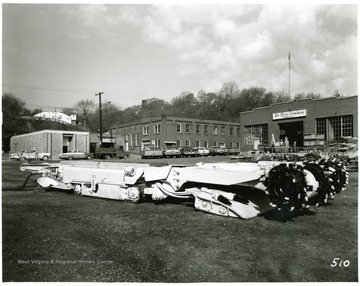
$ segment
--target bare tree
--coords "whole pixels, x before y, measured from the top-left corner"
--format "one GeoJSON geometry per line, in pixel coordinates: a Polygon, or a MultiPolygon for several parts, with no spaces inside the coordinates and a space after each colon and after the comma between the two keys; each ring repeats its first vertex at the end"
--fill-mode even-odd
{"type": "Polygon", "coordinates": [[[228,82],[225,82],[219,92],[219,95],[223,98],[227,99],[230,97],[235,97],[239,95],[240,93],[240,91],[236,83],[232,81],[228,82]]]}
{"type": "Polygon", "coordinates": [[[77,114],[82,114],[86,112],[87,113],[94,112],[96,108],[95,102],[92,100],[88,100],[89,99],[85,100],[81,100],[77,102],[74,106],[74,108],[77,114]]]}

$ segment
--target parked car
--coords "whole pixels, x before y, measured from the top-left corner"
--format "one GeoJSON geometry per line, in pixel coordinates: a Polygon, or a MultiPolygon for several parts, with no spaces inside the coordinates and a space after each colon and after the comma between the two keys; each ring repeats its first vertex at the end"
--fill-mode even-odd
{"type": "Polygon", "coordinates": [[[165,147],[165,149],[163,151],[163,156],[166,157],[181,157],[181,153],[180,149],[175,146],[167,146],[169,147],[165,147]]]}
{"type": "Polygon", "coordinates": [[[213,146],[209,148],[209,155],[212,156],[226,155],[228,154],[228,150],[226,148],[218,146],[213,146]]]}
{"type": "Polygon", "coordinates": [[[130,153],[126,151],[123,150],[123,148],[118,148],[116,156],[120,159],[125,159],[130,157],[130,153]]]}
{"type": "Polygon", "coordinates": [[[237,155],[241,152],[240,151],[239,149],[228,149],[228,155],[237,155]]]}
{"type": "Polygon", "coordinates": [[[198,151],[194,148],[189,146],[185,146],[180,148],[182,156],[183,157],[197,157],[198,155],[198,151]]]}
{"type": "Polygon", "coordinates": [[[18,153],[10,153],[10,159],[13,160],[19,160],[20,158],[20,154],[18,153]]]}
{"type": "Polygon", "coordinates": [[[15,155],[13,155],[14,159],[21,160],[19,161],[32,160],[41,160],[46,161],[50,158],[51,154],[52,153],[41,153],[43,152],[38,153],[37,151],[33,150],[30,152],[28,152],[25,150],[20,153],[21,154],[15,155]]]}
{"type": "Polygon", "coordinates": [[[66,159],[70,160],[77,159],[92,159],[93,157],[94,156],[90,153],[87,153],[82,151],[76,150],[72,150],[72,151],[60,154],[59,155],[60,159],[66,159]]]}
{"type": "Polygon", "coordinates": [[[198,156],[208,156],[209,154],[209,150],[204,147],[196,147],[195,146],[194,151],[195,149],[198,154],[198,156]]]}
{"type": "Polygon", "coordinates": [[[107,160],[113,157],[118,157],[119,159],[128,158],[129,156],[129,152],[124,151],[122,147],[115,146],[115,144],[103,144],[103,146],[101,147],[97,147],[93,155],[96,158],[107,159],[107,160]]]}
{"type": "Polygon", "coordinates": [[[149,158],[159,158],[163,157],[163,152],[158,147],[154,146],[145,146],[144,149],[141,154],[142,159],[149,158]]]}

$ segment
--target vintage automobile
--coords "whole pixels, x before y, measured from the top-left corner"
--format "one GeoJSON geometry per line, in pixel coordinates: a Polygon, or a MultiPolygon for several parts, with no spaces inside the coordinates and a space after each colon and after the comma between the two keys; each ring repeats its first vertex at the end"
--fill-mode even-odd
{"type": "Polygon", "coordinates": [[[13,160],[19,160],[20,158],[20,154],[18,153],[10,153],[10,159],[13,160]]]}
{"type": "Polygon", "coordinates": [[[195,146],[194,151],[195,149],[199,157],[200,156],[208,156],[209,154],[209,150],[204,147],[196,147],[195,146]]]}
{"type": "Polygon", "coordinates": [[[198,155],[198,153],[197,149],[194,148],[189,146],[185,146],[180,148],[182,156],[183,157],[197,157],[198,155]]]}
{"type": "Polygon", "coordinates": [[[93,157],[94,156],[90,153],[88,153],[78,150],[73,150],[68,152],[60,154],[59,153],[59,158],[62,159],[66,159],[70,160],[77,159],[92,159],[93,157]]]}
{"type": "Polygon", "coordinates": [[[209,154],[210,156],[214,156],[227,155],[228,154],[228,150],[226,148],[218,146],[213,146],[209,148],[209,154]]]}
{"type": "Polygon", "coordinates": [[[166,157],[176,157],[178,158],[182,156],[181,152],[179,148],[175,146],[167,146],[163,151],[163,156],[166,157]]]}
{"type": "Polygon", "coordinates": [[[239,149],[234,149],[236,148],[232,149],[228,149],[228,155],[238,155],[240,153],[239,149]]]}
{"type": "Polygon", "coordinates": [[[22,161],[31,160],[41,160],[46,161],[50,158],[51,154],[52,153],[45,153],[41,152],[39,153],[35,150],[30,150],[32,151],[28,152],[25,150],[20,153],[16,154],[16,153],[11,155],[11,159],[14,159],[22,161]]]}
{"type": "Polygon", "coordinates": [[[142,150],[141,157],[142,159],[149,158],[159,158],[163,157],[163,152],[158,147],[154,146],[145,146],[143,152],[142,150]]]}
{"type": "Polygon", "coordinates": [[[124,150],[122,145],[121,147],[115,143],[111,142],[112,143],[102,142],[101,146],[97,146],[91,155],[95,158],[104,159],[108,160],[108,159],[116,157],[120,159],[125,159],[129,157],[130,153],[124,150]]]}

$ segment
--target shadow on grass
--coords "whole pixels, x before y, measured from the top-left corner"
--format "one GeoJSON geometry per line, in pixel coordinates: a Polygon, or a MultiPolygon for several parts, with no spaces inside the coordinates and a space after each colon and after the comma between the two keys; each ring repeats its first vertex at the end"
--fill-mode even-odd
{"type": "Polygon", "coordinates": [[[294,222],[294,218],[302,216],[312,216],[316,215],[316,212],[308,209],[307,208],[301,209],[294,208],[293,210],[291,206],[282,206],[281,208],[277,208],[266,213],[261,216],[265,217],[268,220],[283,222],[285,222],[284,223],[289,221],[294,222]]]}
{"type": "Polygon", "coordinates": [[[149,202],[151,202],[156,205],[168,204],[171,205],[185,205],[183,206],[194,208],[194,199],[193,197],[187,198],[182,198],[168,197],[163,200],[158,201],[154,201],[150,199],[149,198],[149,202]]]}

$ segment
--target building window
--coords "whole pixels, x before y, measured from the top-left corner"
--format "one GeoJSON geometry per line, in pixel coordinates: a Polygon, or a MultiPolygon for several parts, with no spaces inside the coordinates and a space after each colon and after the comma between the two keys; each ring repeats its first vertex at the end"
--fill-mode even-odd
{"type": "Polygon", "coordinates": [[[185,146],[191,146],[190,141],[191,140],[186,140],[185,142],[185,146]]]}
{"type": "Polygon", "coordinates": [[[130,146],[134,146],[134,136],[131,132],[130,137],[130,146]]]}
{"type": "Polygon", "coordinates": [[[182,130],[181,126],[182,128],[181,123],[177,123],[177,133],[181,133],[181,128],[182,130]]]}
{"type": "Polygon", "coordinates": [[[322,118],[320,119],[316,119],[316,133],[319,134],[323,134],[325,139],[327,138],[326,120],[326,118],[322,118]]]}
{"type": "Polygon", "coordinates": [[[200,141],[197,140],[195,143],[195,147],[200,147],[200,141]]]}
{"type": "Polygon", "coordinates": [[[342,137],[348,136],[353,137],[353,118],[352,114],[347,116],[342,116],[316,119],[316,130],[317,134],[324,134],[325,140],[334,141],[340,141],[342,137]]]}
{"type": "Polygon", "coordinates": [[[341,121],[341,117],[334,117],[328,119],[329,123],[328,128],[329,126],[329,140],[333,141],[337,141],[340,140],[341,136],[341,128],[342,126],[341,121]]]}
{"type": "Polygon", "coordinates": [[[145,147],[150,146],[151,146],[151,143],[149,142],[142,142],[142,149],[143,151],[145,147]]]}
{"type": "Polygon", "coordinates": [[[229,135],[232,136],[233,136],[233,131],[234,127],[230,127],[229,131],[229,135]]]}
{"type": "Polygon", "coordinates": [[[187,123],[185,126],[185,131],[186,133],[190,133],[190,127],[191,125],[187,123]]]}
{"type": "Polygon", "coordinates": [[[204,141],[204,146],[207,150],[209,147],[209,142],[208,141],[204,141]]]}
{"type": "Polygon", "coordinates": [[[240,136],[240,127],[237,127],[236,134],[238,136],[240,136]]]}
{"type": "Polygon", "coordinates": [[[218,126],[214,126],[214,135],[218,135],[218,126]]]}
{"type": "Polygon", "coordinates": [[[208,127],[208,125],[204,125],[204,134],[207,135],[209,134],[208,127]]]}
{"type": "Polygon", "coordinates": [[[178,139],[177,142],[177,146],[182,146],[182,143],[181,139],[178,139]]]}
{"type": "Polygon", "coordinates": [[[224,136],[225,136],[225,126],[221,126],[221,135],[224,136]]]}
{"type": "Polygon", "coordinates": [[[244,144],[247,145],[253,145],[253,141],[255,137],[258,138],[259,138],[259,143],[262,144],[268,144],[268,124],[262,124],[258,125],[246,126],[244,128],[244,144]]]}
{"type": "Polygon", "coordinates": [[[136,133],[135,136],[135,146],[138,146],[138,133],[136,133]]]}
{"type": "Polygon", "coordinates": [[[351,116],[346,116],[342,117],[342,136],[353,136],[353,117],[351,116]]]}
{"type": "Polygon", "coordinates": [[[196,126],[196,134],[200,134],[200,126],[198,123],[196,126]]]}
{"type": "Polygon", "coordinates": [[[160,132],[160,124],[155,124],[154,127],[154,134],[159,134],[160,132]]]}
{"type": "Polygon", "coordinates": [[[244,145],[253,145],[252,137],[251,132],[251,127],[244,127],[244,145]]]}
{"type": "Polygon", "coordinates": [[[259,143],[264,144],[269,144],[268,133],[268,124],[264,124],[262,125],[262,129],[261,132],[262,130],[261,142],[259,143]]]}
{"type": "Polygon", "coordinates": [[[143,126],[143,135],[148,135],[149,129],[149,127],[147,126],[143,126]]]}
{"type": "Polygon", "coordinates": [[[154,141],[154,145],[159,148],[160,148],[160,139],[155,139],[154,141]]]}

